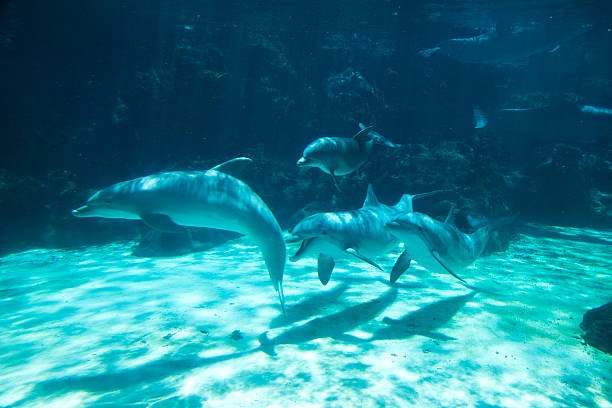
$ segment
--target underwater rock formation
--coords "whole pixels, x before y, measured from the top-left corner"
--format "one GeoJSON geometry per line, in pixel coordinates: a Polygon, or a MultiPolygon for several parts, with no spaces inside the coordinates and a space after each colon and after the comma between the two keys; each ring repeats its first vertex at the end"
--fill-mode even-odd
{"type": "Polygon", "coordinates": [[[580,326],[585,332],[582,336],[586,343],[608,354],[612,354],[612,302],[605,303],[606,304],[596,308],[588,310],[584,315],[580,326]]]}
{"type": "Polygon", "coordinates": [[[193,252],[204,251],[210,249],[238,236],[238,234],[227,231],[199,228],[194,230],[177,233],[166,233],[151,229],[142,234],[141,240],[133,249],[132,254],[141,257],[169,257],[181,255],[193,252]]]}

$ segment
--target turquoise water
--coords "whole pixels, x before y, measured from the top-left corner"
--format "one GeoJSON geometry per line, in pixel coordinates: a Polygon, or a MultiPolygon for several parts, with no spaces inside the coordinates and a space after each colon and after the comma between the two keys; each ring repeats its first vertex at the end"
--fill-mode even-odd
{"type": "MultiPolygon", "coordinates": [[[[436,406],[511,407],[612,407],[610,382],[612,363],[610,356],[581,343],[579,324],[585,311],[609,301],[612,293],[612,232],[532,225],[504,252],[482,258],[461,275],[484,292],[471,292],[447,275],[433,275],[414,264],[393,289],[385,283],[389,276],[364,263],[339,261],[329,284],[324,288],[317,279],[314,259],[289,264],[284,275],[287,315],[284,319],[258,250],[243,238],[205,252],[174,258],[150,259],[130,256],[132,241],[75,250],[30,250],[0,259],[0,405],[36,407],[294,407],[365,407],[436,406]],[[266,354],[258,346],[267,331],[266,354]]],[[[378,259],[388,271],[398,253],[378,259]]],[[[290,255],[298,248],[289,246],[290,255]]]]}

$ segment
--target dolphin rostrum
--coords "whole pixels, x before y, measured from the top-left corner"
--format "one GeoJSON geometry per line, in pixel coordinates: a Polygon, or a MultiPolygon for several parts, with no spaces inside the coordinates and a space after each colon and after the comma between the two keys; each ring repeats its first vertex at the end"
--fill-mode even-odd
{"type": "Polygon", "coordinates": [[[393,206],[388,206],[379,202],[370,184],[362,209],[350,211],[318,213],[305,218],[294,227],[291,232],[291,241],[302,240],[300,248],[289,260],[293,261],[313,257],[318,258],[318,275],[321,282],[326,285],[330,279],[335,263],[334,258],[357,258],[372,265],[378,269],[383,270],[372,258],[387,253],[397,246],[399,242],[397,238],[386,230],[385,224],[403,213],[413,212],[412,203],[413,199],[424,197],[440,192],[442,190],[414,195],[404,194],[398,203],[393,206]]]}
{"type": "Polygon", "coordinates": [[[296,164],[300,167],[317,167],[331,176],[337,189],[340,190],[336,176],[340,176],[349,174],[357,170],[367,161],[374,144],[383,144],[389,147],[396,148],[402,146],[393,143],[378,133],[372,130],[373,126],[367,127],[359,122],[361,130],[351,138],[335,137],[325,137],[319,138],[309,144],[303,152],[302,156],[296,164]]]}
{"type": "Polygon", "coordinates": [[[452,215],[453,207],[445,222],[441,222],[421,213],[415,212],[404,214],[386,223],[387,230],[405,244],[405,251],[398,259],[391,274],[391,282],[395,282],[410,265],[411,260],[415,260],[425,268],[434,273],[449,273],[464,283],[465,282],[457,273],[474,262],[483,253],[491,232],[512,221],[516,218],[514,217],[503,218],[491,223],[484,225],[471,234],[466,234],[460,231],[452,222],[452,215]]]}
{"type": "Polygon", "coordinates": [[[164,232],[174,232],[183,231],[185,227],[203,227],[234,231],[246,235],[256,243],[262,252],[274,288],[277,293],[284,313],[284,300],[282,283],[286,254],[286,250],[280,227],[276,219],[264,201],[245,183],[226,173],[237,169],[250,162],[249,158],[236,158],[205,171],[179,171],[160,173],[118,183],[98,191],[89,198],[86,204],[71,213],[77,217],[99,217],[108,218],[139,219],[151,227],[164,232]]]}

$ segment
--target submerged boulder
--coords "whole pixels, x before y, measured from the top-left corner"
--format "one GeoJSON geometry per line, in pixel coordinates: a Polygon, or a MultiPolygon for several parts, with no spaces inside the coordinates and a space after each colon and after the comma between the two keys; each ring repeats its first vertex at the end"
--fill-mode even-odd
{"type": "Polygon", "coordinates": [[[584,315],[580,326],[585,332],[582,336],[586,343],[600,350],[609,354],[612,354],[612,302],[608,302],[607,304],[587,311],[584,315]]]}
{"type": "Polygon", "coordinates": [[[132,253],[134,256],[145,257],[167,257],[178,256],[193,252],[205,251],[221,244],[240,235],[235,232],[202,228],[197,228],[189,232],[186,230],[180,233],[167,233],[151,229],[142,234],[141,241],[133,248],[132,253]]]}

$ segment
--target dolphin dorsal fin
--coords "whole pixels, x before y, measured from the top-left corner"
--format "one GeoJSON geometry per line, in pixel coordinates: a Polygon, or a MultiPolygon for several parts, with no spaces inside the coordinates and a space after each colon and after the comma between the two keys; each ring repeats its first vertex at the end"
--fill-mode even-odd
{"type": "Polygon", "coordinates": [[[240,177],[246,166],[253,163],[253,160],[247,157],[239,157],[229,160],[211,168],[213,170],[225,173],[231,175],[235,177],[240,177]]]}
{"type": "Polygon", "coordinates": [[[363,205],[363,207],[369,207],[377,206],[381,205],[375,194],[373,188],[371,184],[369,184],[367,190],[366,198],[365,199],[363,205]]]}
{"type": "Polygon", "coordinates": [[[361,129],[358,133],[353,136],[353,139],[359,142],[366,142],[370,138],[369,134],[371,130],[372,130],[374,126],[369,126],[367,127],[362,124],[359,125],[361,129]]]}

